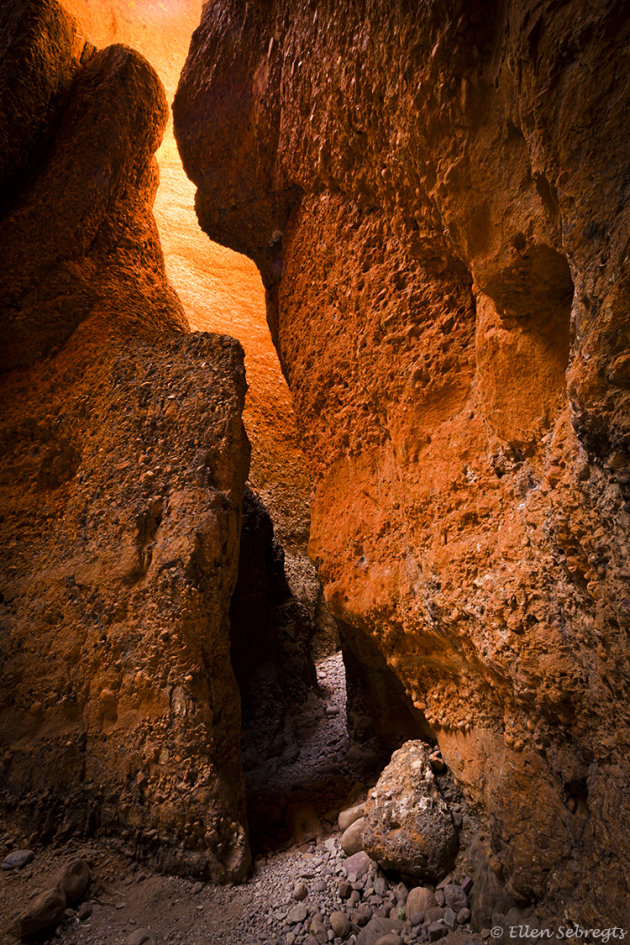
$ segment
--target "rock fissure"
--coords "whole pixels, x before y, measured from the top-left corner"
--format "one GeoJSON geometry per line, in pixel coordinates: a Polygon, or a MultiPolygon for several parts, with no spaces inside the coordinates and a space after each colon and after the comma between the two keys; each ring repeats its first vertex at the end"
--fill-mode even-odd
{"type": "MultiPolygon", "coordinates": [[[[43,863],[44,844],[103,842],[154,869],[211,883],[207,906],[227,905],[215,884],[251,879],[258,862],[269,909],[260,922],[206,923],[216,942],[237,934],[292,945],[347,940],[355,945],[408,945],[447,937],[458,945],[468,929],[571,917],[591,927],[628,923],[628,444],[627,142],[621,133],[630,91],[622,53],[630,22],[616,4],[197,1],[147,11],[148,19],[107,0],[9,0],[0,12],[0,234],[4,462],[0,478],[1,805],[11,824],[3,867],[22,888],[16,871],[43,863]],[[256,265],[211,244],[191,225],[192,190],[175,157],[159,66],[169,96],[184,166],[196,188],[195,212],[210,238],[246,254],[256,265]],[[290,901],[283,863],[301,870],[290,901]]],[[[49,883],[18,920],[18,932],[46,931],[62,920],[69,902],[62,880],[49,883]]],[[[140,930],[129,945],[158,944],[159,933],[140,930]]],[[[80,943],[82,918],[59,934],[80,943]]]]}
{"type": "MultiPolygon", "coordinates": [[[[225,238],[257,261],[268,289],[268,315],[316,479],[310,539],[332,613],[351,628],[354,651],[372,641],[430,726],[458,780],[492,825],[491,845],[507,889],[517,902],[542,900],[595,920],[593,852],[609,830],[601,821],[609,765],[624,770],[625,735],[607,736],[608,685],[592,652],[616,651],[614,677],[622,693],[627,679],[618,588],[604,562],[607,529],[625,528],[626,399],[604,382],[605,367],[626,345],[625,299],[623,202],[619,198],[625,158],[615,122],[628,95],[609,36],[615,4],[588,11],[577,3],[541,18],[530,3],[507,4],[490,17],[486,8],[422,4],[414,14],[403,4],[325,5],[278,0],[272,4],[210,6],[197,33],[175,99],[175,128],[187,171],[196,185],[200,223],[215,239],[225,238]],[[584,779],[584,757],[592,768],[587,824],[567,818],[563,784],[584,779]],[[214,123],[199,120],[229,82],[234,97],[247,96],[247,109],[217,113],[214,123]],[[294,185],[303,197],[281,224],[275,196],[294,185]],[[281,264],[272,273],[264,254],[274,231],[282,231],[281,264]],[[246,184],[263,173],[269,183],[256,208],[246,184]],[[226,142],[241,130],[239,160],[230,166],[226,142]],[[604,164],[595,141],[617,140],[604,164]],[[228,221],[213,211],[229,194],[232,212],[228,221]],[[618,325],[617,341],[599,319],[610,297],[606,326],[618,325]],[[613,462],[622,472],[619,478],[598,477],[613,462]],[[594,63],[607,79],[594,84],[594,63]]],[[[621,902],[627,885],[626,865],[615,877],[621,902]]]]}

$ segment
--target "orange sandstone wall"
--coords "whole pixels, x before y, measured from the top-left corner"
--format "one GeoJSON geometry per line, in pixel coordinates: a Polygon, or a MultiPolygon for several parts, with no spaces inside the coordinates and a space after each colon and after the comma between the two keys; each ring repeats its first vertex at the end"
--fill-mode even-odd
{"type": "Polygon", "coordinates": [[[310,545],[333,613],[343,621],[357,654],[372,640],[434,733],[449,765],[487,821],[490,862],[515,902],[538,901],[590,924],[630,923],[629,664],[630,304],[627,108],[630,78],[623,52],[630,29],[627,6],[613,0],[557,5],[539,0],[392,2],[219,0],[206,5],[175,99],[175,130],[187,172],[197,186],[197,213],[209,236],[255,259],[265,279],[269,319],[316,482],[310,545]]]}
{"type": "Polygon", "coordinates": [[[168,107],[156,73],[139,53],[117,44],[97,52],[55,0],[7,0],[0,9],[0,377],[2,468],[0,479],[0,768],[2,814],[20,818],[44,840],[100,830],[112,834],[125,849],[169,870],[222,880],[242,878],[250,863],[240,751],[240,695],[230,662],[229,609],[238,571],[243,494],[250,453],[241,418],[246,389],[242,348],[230,337],[189,333],[182,306],[167,281],[152,205],[157,185],[156,151],[166,123],[168,107]]]}
{"type": "MultiPolygon", "coordinates": [[[[306,460],[300,447],[291,398],[266,324],[264,290],[257,267],[251,260],[214,243],[200,230],[194,210],[195,189],[183,170],[176,148],[170,115],[163,141],[157,155],[160,171],[160,183],[154,208],[169,282],[177,291],[192,329],[230,334],[244,346],[248,384],[244,421],[252,448],[250,482],[273,516],[277,536],[301,561],[308,537],[311,482],[306,460]]],[[[165,88],[168,102],[172,102],[193,32],[201,17],[202,0],[63,0],[63,6],[77,18],[83,30],[98,47],[121,42],[141,52],[156,70],[165,88]]]]}

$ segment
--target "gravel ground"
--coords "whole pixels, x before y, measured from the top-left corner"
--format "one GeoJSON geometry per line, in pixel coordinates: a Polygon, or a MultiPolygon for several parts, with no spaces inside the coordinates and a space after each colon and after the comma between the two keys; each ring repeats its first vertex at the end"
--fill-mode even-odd
{"type": "MultiPolygon", "coordinates": [[[[33,894],[50,886],[56,872],[73,857],[82,856],[89,862],[93,877],[80,912],[78,903],[52,937],[42,939],[55,945],[284,945],[324,945],[328,942],[367,945],[377,942],[376,925],[394,921],[400,943],[428,941],[428,928],[405,921],[406,888],[397,878],[387,878],[373,863],[363,877],[355,875],[341,846],[336,820],[339,810],[364,797],[367,786],[373,782],[374,752],[351,744],[347,733],[345,711],[345,680],[340,653],[318,663],[318,676],[324,700],[307,704],[295,720],[302,750],[292,761],[262,772],[257,788],[266,787],[289,806],[283,847],[258,853],[250,879],[240,886],[214,886],[156,874],[96,841],[39,849],[34,845],[35,858],[26,868],[0,873],[0,927],[3,944],[17,941],[9,932],[12,919],[21,912],[33,894]],[[344,936],[335,936],[329,921],[333,912],[344,912],[348,925],[344,936]]],[[[471,933],[457,932],[449,936],[449,945],[466,942],[471,933]]],[[[4,854],[22,838],[4,838],[4,854]]]]}
{"type": "MultiPolygon", "coordinates": [[[[283,919],[293,901],[290,892],[299,877],[320,877],[324,861],[330,863],[330,849],[316,852],[332,831],[337,810],[362,790],[365,754],[350,747],[346,726],[345,705],[345,677],[340,653],[318,663],[318,677],[324,699],[310,701],[294,721],[301,751],[292,761],[268,766],[251,788],[266,792],[279,803],[293,805],[293,836],[287,828],[282,834],[282,848],[257,856],[251,878],[240,887],[203,886],[183,879],[158,875],[108,848],[105,842],[74,843],[40,848],[30,840],[36,859],[20,871],[0,872],[0,942],[16,942],[9,930],[12,919],[21,912],[33,894],[49,886],[57,870],[75,855],[87,858],[94,876],[87,896],[93,913],[82,921],[74,911],[52,940],[59,945],[126,945],[136,931],[146,929],[157,944],[176,943],[183,945],[245,945],[251,941],[261,945],[278,941],[283,919]],[[330,820],[309,816],[309,805],[329,811],[330,820]]],[[[322,908],[334,907],[334,881],[327,872],[326,887],[309,900],[309,907],[320,901],[322,908]]],[[[25,845],[25,838],[5,834],[0,852],[4,855],[12,848],[25,845]]]]}

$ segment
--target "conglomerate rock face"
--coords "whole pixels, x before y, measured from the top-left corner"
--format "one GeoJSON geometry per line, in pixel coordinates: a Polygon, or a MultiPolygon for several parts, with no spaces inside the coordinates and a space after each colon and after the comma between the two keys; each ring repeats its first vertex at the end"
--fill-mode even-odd
{"type": "MultiPolygon", "coordinates": [[[[182,301],[191,329],[228,334],[238,338],[244,348],[248,387],[243,419],[252,450],[249,481],[273,517],[276,534],[288,553],[287,564],[293,582],[304,597],[313,599],[313,568],[306,555],[309,525],[308,512],[311,486],[306,458],[300,448],[290,396],[266,322],[264,292],[259,272],[252,260],[211,242],[198,224],[194,208],[194,186],[183,171],[169,120],[157,156],[160,172],[160,182],[153,210],[160,233],[168,279],[182,301]]],[[[122,43],[141,52],[160,76],[169,102],[174,95],[192,35],[201,15],[202,0],[142,0],[133,4],[128,0],[63,0],[64,7],[73,14],[91,39],[98,47],[122,43]]]]}
{"type": "Polygon", "coordinates": [[[207,3],[175,100],[175,129],[187,172],[196,183],[199,221],[212,238],[252,255],[264,275],[269,319],[317,481],[310,541],[333,613],[358,635],[373,640],[439,742],[445,759],[489,824],[494,867],[515,902],[542,900],[590,923],[628,923],[630,807],[628,800],[630,569],[628,550],[630,291],[627,107],[630,78],[625,55],[630,27],[628,6],[611,0],[557,4],[542,0],[403,2],[333,0],[225,0],[207,3]]]}
{"type": "Polygon", "coordinates": [[[362,833],[363,849],[385,869],[396,869],[416,879],[439,883],[453,866],[458,846],[458,832],[447,803],[442,796],[430,763],[429,749],[418,741],[408,741],[393,754],[390,762],[382,773],[376,786],[370,791],[365,808],[365,818],[362,833]]]}
{"type": "Polygon", "coordinates": [[[166,101],[157,77],[143,57],[122,45],[95,52],[54,0],[10,0],[0,11],[0,45],[8,83],[0,86],[3,199],[0,242],[2,452],[1,511],[0,749],[3,810],[31,825],[39,839],[103,829],[160,867],[221,880],[242,878],[250,864],[240,752],[240,697],[230,661],[229,606],[237,578],[243,492],[250,452],[241,421],[245,390],[242,348],[235,340],[216,335],[188,334],[181,305],[167,283],[151,207],[158,177],[153,156],[166,122],[166,101]]]}

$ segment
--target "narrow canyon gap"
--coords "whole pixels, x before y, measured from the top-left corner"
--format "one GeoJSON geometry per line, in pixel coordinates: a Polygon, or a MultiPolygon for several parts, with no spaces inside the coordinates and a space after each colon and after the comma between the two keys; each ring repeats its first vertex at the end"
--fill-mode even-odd
{"type": "Polygon", "coordinates": [[[616,922],[628,915],[628,563],[628,143],[623,131],[629,80],[621,52],[629,31],[628,10],[619,2],[549,4],[519,0],[499,5],[421,2],[235,2],[209,3],[191,46],[174,104],[175,132],[187,173],[196,184],[199,221],[211,237],[253,257],[263,274],[270,326],[291,391],[315,482],[310,542],[332,613],[344,625],[355,654],[376,650],[434,733],[448,764],[489,827],[489,859],[516,903],[542,899],[596,924],[600,889],[614,890],[616,922]]]}
{"type": "MultiPolygon", "coordinates": [[[[267,325],[264,289],[255,262],[209,240],[200,228],[194,211],[195,188],[186,176],[178,155],[170,115],[157,156],[160,178],[154,208],[168,279],[180,298],[191,330],[231,334],[243,344],[248,388],[242,417],[252,450],[248,482],[254,492],[246,496],[238,582],[230,609],[231,659],[241,694],[244,760],[249,796],[248,824],[254,836],[285,838],[284,795],[269,772],[269,765],[293,756],[298,748],[290,715],[300,714],[305,693],[315,696],[316,681],[310,653],[329,655],[338,640],[338,627],[326,610],[316,572],[307,554],[311,484],[306,458],[302,452],[290,396],[267,325]],[[268,511],[279,550],[270,532],[270,522],[264,508],[268,511]]],[[[68,0],[64,4],[99,46],[122,42],[145,55],[162,80],[168,100],[172,100],[201,9],[201,2],[131,4],[112,0],[68,0]]],[[[372,704],[366,697],[380,681],[380,672],[369,675],[353,664],[350,690],[352,731],[361,740],[371,740],[372,704]]],[[[388,722],[386,744],[395,747],[417,728],[406,719],[403,726],[388,722]]],[[[381,697],[391,704],[391,693],[381,697]]]]}
{"type": "MultiPolygon", "coordinates": [[[[629,687],[630,384],[627,113],[630,16],[622,2],[511,0],[501,3],[269,0],[147,3],[142,14],[121,0],[8,0],[0,12],[0,301],[2,308],[1,626],[3,807],[47,841],[100,833],[127,853],[164,871],[219,882],[244,880],[251,866],[245,772],[263,770],[270,753],[287,760],[296,746],[285,724],[297,703],[317,696],[309,641],[323,622],[331,639],[339,632],[348,674],[348,720],[352,733],[396,748],[407,737],[379,791],[442,770],[445,798],[467,812],[455,874],[473,871],[472,922],[477,929],[528,909],[594,926],[630,924],[629,687]],[[176,158],[168,107],[177,83],[173,127],[188,179],[176,158]],[[214,249],[190,219],[194,187],[197,216],[214,249]],[[325,607],[305,546],[324,585],[325,607]]],[[[455,820],[434,786],[426,835],[446,829],[448,854],[432,881],[453,867],[455,820]]],[[[377,856],[372,820],[360,839],[377,856]]]]}
{"type": "Polygon", "coordinates": [[[177,156],[164,96],[152,68],[131,46],[153,58],[172,96],[197,11],[195,4],[140,8],[72,1],[65,5],[34,0],[4,8],[3,143],[22,129],[22,163],[4,164],[6,199],[4,315],[9,327],[4,343],[7,463],[2,515],[6,535],[3,744],[8,808],[38,825],[44,839],[101,831],[120,837],[125,848],[163,869],[219,880],[244,878],[250,864],[240,746],[251,771],[295,748],[288,702],[300,702],[317,687],[310,648],[317,628],[334,643],[338,631],[321,600],[321,589],[306,553],[310,478],[300,449],[288,392],[264,319],[263,289],[254,263],[210,243],[195,221],[192,190],[177,156]],[[188,334],[188,328],[240,333],[250,380],[247,399],[239,345],[228,337],[188,334]],[[151,211],[155,193],[165,265],[151,211]],[[273,542],[271,520],[256,493],[270,511],[283,551],[273,542]],[[185,309],[167,282],[167,275],[183,297],[185,309]],[[57,223],[42,236],[45,217],[57,223]],[[238,423],[242,411],[250,443],[238,423]],[[135,749],[123,751],[132,731],[135,749]],[[98,52],[86,33],[106,48],[98,52]]]}

